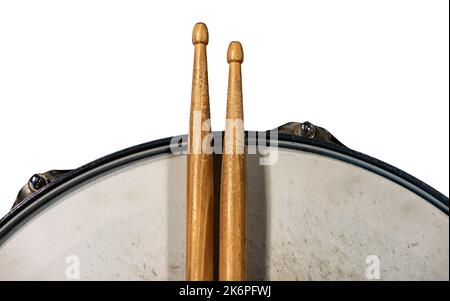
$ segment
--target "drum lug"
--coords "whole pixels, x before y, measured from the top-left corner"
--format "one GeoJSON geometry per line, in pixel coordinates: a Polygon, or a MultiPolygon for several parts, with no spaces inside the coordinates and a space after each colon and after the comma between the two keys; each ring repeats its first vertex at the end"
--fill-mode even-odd
{"type": "Polygon", "coordinates": [[[308,138],[316,140],[330,143],[342,146],[345,146],[326,129],[315,125],[310,122],[306,121],[302,123],[300,122],[290,122],[278,127],[277,129],[279,134],[286,134],[291,135],[308,138]]]}
{"type": "Polygon", "coordinates": [[[53,182],[65,174],[72,170],[51,170],[43,173],[34,174],[29,180],[22,188],[19,192],[13,205],[13,208],[31,195],[40,190],[50,183],[53,182]]]}

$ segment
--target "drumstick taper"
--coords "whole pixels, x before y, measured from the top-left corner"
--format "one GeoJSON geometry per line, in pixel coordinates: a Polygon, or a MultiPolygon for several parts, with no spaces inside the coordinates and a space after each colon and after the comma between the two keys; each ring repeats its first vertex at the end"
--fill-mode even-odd
{"type": "Polygon", "coordinates": [[[208,136],[210,132],[209,124],[210,114],[207,67],[206,46],[208,42],[208,31],[206,25],[198,22],[193,29],[192,41],[195,47],[193,73],[190,120],[188,142],[187,171],[187,230],[186,271],[186,280],[213,280],[214,250],[213,229],[213,155],[204,149],[205,141],[209,141],[208,136]]]}
{"type": "Polygon", "coordinates": [[[247,274],[246,212],[246,170],[245,137],[243,122],[243,104],[242,97],[241,64],[243,61],[243,50],[240,42],[231,42],[228,49],[227,58],[229,65],[229,75],[227,101],[225,136],[224,136],[222,160],[220,204],[220,230],[219,253],[219,280],[235,281],[246,280],[247,274]]]}

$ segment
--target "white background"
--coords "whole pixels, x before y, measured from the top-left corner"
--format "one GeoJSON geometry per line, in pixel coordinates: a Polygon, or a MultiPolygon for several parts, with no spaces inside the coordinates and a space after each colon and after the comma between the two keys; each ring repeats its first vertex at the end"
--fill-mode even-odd
{"type": "Polygon", "coordinates": [[[231,40],[240,40],[244,48],[243,81],[246,130],[268,130],[289,121],[310,121],[328,129],[347,146],[387,162],[419,178],[449,196],[449,1],[433,1],[164,1],[0,1],[0,216],[8,211],[21,187],[33,173],[56,169],[74,168],[107,154],[140,143],[187,132],[189,110],[193,52],[191,36],[193,24],[201,20],[208,25],[210,34],[208,49],[212,130],[222,130],[224,126],[227,82],[226,48],[231,40]]]}

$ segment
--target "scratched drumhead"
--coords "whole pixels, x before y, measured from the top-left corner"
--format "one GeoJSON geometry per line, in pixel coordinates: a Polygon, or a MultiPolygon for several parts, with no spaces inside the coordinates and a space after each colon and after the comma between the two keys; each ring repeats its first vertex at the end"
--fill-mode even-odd
{"type": "MultiPolygon", "coordinates": [[[[276,154],[276,163],[261,166],[261,161],[266,155],[250,154],[247,161],[248,183],[248,276],[250,280],[449,280],[449,236],[448,203],[430,190],[380,165],[372,164],[354,156],[318,146],[295,142],[284,142],[277,148],[268,147],[264,150],[269,154],[276,154]]],[[[69,177],[48,191],[36,196],[25,205],[2,220],[0,231],[0,280],[64,280],[68,279],[97,280],[185,280],[186,156],[170,154],[163,143],[156,147],[143,146],[141,151],[125,152],[69,177]]],[[[216,174],[221,164],[215,164],[216,174]]]]}

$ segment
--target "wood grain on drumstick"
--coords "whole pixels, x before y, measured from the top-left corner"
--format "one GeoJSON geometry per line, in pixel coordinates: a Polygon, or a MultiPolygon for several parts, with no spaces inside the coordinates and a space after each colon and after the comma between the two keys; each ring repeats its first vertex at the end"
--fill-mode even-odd
{"type": "Polygon", "coordinates": [[[202,23],[197,23],[193,30],[192,40],[195,48],[194,53],[194,60],[191,105],[188,144],[187,169],[187,213],[186,276],[187,280],[213,280],[213,267],[214,263],[213,256],[214,247],[213,234],[213,155],[204,148],[204,142],[208,140],[210,132],[209,124],[210,113],[208,83],[206,49],[208,42],[208,31],[206,25],[202,23]]]}
{"type": "Polygon", "coordinates": [[[220,209],[219,275],[219,280],[224,280],[235,281],[246,280],[247,274],[246,212],[246,170],[245,137],[243,122],[243,104],[242,97],[241,64],[243,61],[243,51],[240,42],[231,42],[228,49],[227,58],[229,65],[229,73],[225,135],[223,145],[221,180],[220,209]]]}

